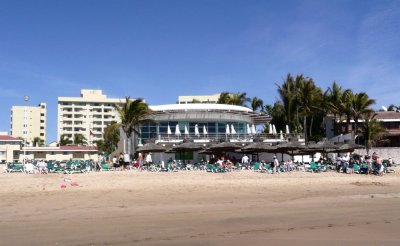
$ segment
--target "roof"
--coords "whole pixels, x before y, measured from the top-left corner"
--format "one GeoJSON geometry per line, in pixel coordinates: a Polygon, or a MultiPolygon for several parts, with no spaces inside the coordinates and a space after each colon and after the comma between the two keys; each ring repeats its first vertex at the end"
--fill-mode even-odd
{"type": "Polygon", "coordinates": [[[0,135],[0,141],[22,141],[22,140],[11,136],[5,135],[0,135]]]}
{"type": "Polygon", "coordinates": [[[378,111],[376,117],[377,120],[388,121],[386,120],[395,121],[400,121],[400,112],[392,111],[378,111]]]}
{"type": "Polygon", "coordinates": [[[189,104],[170,104],[153,106],[149,106],[150,109],[154,111],[185,110],[231,110],[238,111],[251,112],[252,110],[246,107],[234,105],[221,104],[209,103],[191,103],[189,104]]]}
{"type": "Polygon", "coordinates": [[[62,151],[81,152],[97,152],[97,148],[94,146],[67,146],[53,147],[49,146],[51,147],[30,147],[22,148],[28,151],[40,151],[44,152],[49,151],[55,152],[56,151],[62,151]]]}
{"type": "Polygon", "coordinates": [[[219,112],[225,114],[236,114],[245,115],[251,117],[256,124],[261,124],[269,121],[272,118],[268,114],[257,112],[249,108],[242,106],[222,104],[208,103],[192,103],[188,104],[169,104],[165,105],[149,106],[151,110],[155,111],[155,114],[159,114],[175,112],[184,111],[200,111],[219,112]]]}
{"type": "Polygon", "coordinates": [[[60,146],[60,150],[64,150],[65,151],[69,150],[78,151],[97,151],[97,148],[94,146],[60,146]]]}

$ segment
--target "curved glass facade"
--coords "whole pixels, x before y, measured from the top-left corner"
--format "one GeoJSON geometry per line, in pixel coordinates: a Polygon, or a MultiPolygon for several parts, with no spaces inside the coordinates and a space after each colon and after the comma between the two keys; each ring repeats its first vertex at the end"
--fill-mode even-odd
{"type": "Polygon", "coordinates": [[[207,136],[210,138],[225,138],[227,125],[229,125],[229,131],[232,132],[232,126],[236,134],[233,134],[237,136],[248,134],[247,129],[247,124],[249,123],[243,122],[221,121],[209,121],[205,122],[195,121],[170,121],[150,122],[142,123],[140,127],[140,134],[139,141],[141,140],[142,144],[145,140],[152,139],[163,139],[167,137],[170,138],[179,137],[175,135],[176,129],[177,124],[182,137],[193,138],[200,137],[196,133],[195,127],[197,123],[199,134],[200,136],[204,136],[204,126],[207,132],[207,136]],[[185,135],[185,126],[190,134],[185,135]],[[172,133],[169,136],[168,132],[168,125],[172,133]]]}

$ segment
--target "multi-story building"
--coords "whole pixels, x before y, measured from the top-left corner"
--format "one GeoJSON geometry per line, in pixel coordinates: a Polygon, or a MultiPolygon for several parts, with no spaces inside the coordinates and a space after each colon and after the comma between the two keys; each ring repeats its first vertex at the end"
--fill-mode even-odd
{"type": "Polygon", "coordinates": [[[81,134],[86,138],[88,142],[91,142],[102,139],[104,130],[113,120],[119,122],[119,117],[112,104],[119,104],[125,102],[125,98],[109,98],[103,94],[101,90],[96,90],[82,89],[80,97],[58,97],[58,122],[57,135],[58,141],[62,135],[72,140],[76,134],[81,134]]]}
{"type": "Polygon", "coordinates": [[[10,135],[16,138],[21,138],[25,139],[25,134],[26,136],[27,145],[32,145],[36,137],[40,138],[44,144],[46,141],[46,130],[47,112],[47,108],[46,103],[41,103],[37,106],[14,106],[11,108],[10,131],[10,135]],[[24,125],[26,121],[26,128],[24,125]]]}
{"type": "MultiPolygon", "coordinates": [[[[377,111],[375,118],[380,124],[383,129],[382,136],[380,140],[374,144],[380,147],[400,147],[400,112],[392,111],[377,111]]],[[[332,116],[330,117],[326,117],[325,121],[326,123],[326,135],[329,140],[330,138],[332,142],[353,141],[359,144],[364,144],[364,139],[362,130],[364,122],[362,118],[358,120],[357,129],[357,134],[355,134],[355,130],[356,126],[355,122],[352,118],[349,125],[349,133],[344,135],[338,133],[334,131],[334,120],[332,116]]],[[[337,120],[336,124],[339,132],[346,132],[347,125],[346,121],[341,121],[337,120]]]]}
{"type": "Polygon", "coordinates": [[[178,104],[197,103],[217,103],[218,100],[220,96],[220,93],[212,95],[187,96],[179,96],[178,100],[178,104]]]}

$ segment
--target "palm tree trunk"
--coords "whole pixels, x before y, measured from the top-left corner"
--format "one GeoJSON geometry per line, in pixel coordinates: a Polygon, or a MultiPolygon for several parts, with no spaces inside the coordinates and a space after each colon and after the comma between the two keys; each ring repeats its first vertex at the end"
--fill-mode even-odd
{"type": "Polygon", "coordinates": [[[357,134],[358,136],[357,132],[357,127],[358,119],[355,118],[354,121],[355,121],[354,126],[354,137],[356,137],[357,135],[357,143],[358,141],[358,137],[357,134]]]}
{"type": "Polygon", "coordinates": [[[313,121],[313,117],[312,115],[311,119],[309,131],[309,136],[312,136],[312,129],[313,121]]]}
{"type": "Polygon", "coordinates": [[[307,142],[307,120],[305,115],[303,118],[303,123],[304,137],[306,144],[307,142]]]}

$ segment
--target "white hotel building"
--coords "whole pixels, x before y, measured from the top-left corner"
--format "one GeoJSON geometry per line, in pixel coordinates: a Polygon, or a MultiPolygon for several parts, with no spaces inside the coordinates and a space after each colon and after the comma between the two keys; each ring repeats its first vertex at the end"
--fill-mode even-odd
{"type": "Polygon", "coordinates": [[[91,142],[102,139],[104,130],[112,121],[120,121],[118,114],[113,107],[113,104],[117,104],[125,102],[125,98],[109,98],[103,94],[101,90],[95,90],[81,89],[81,97],[58,97],[58,118],[57,139],[59,140],[61,136],[65,136],[72,140],[73,140],[75,134],[81,134],[86,138],[88,142],[91,142]]]}

